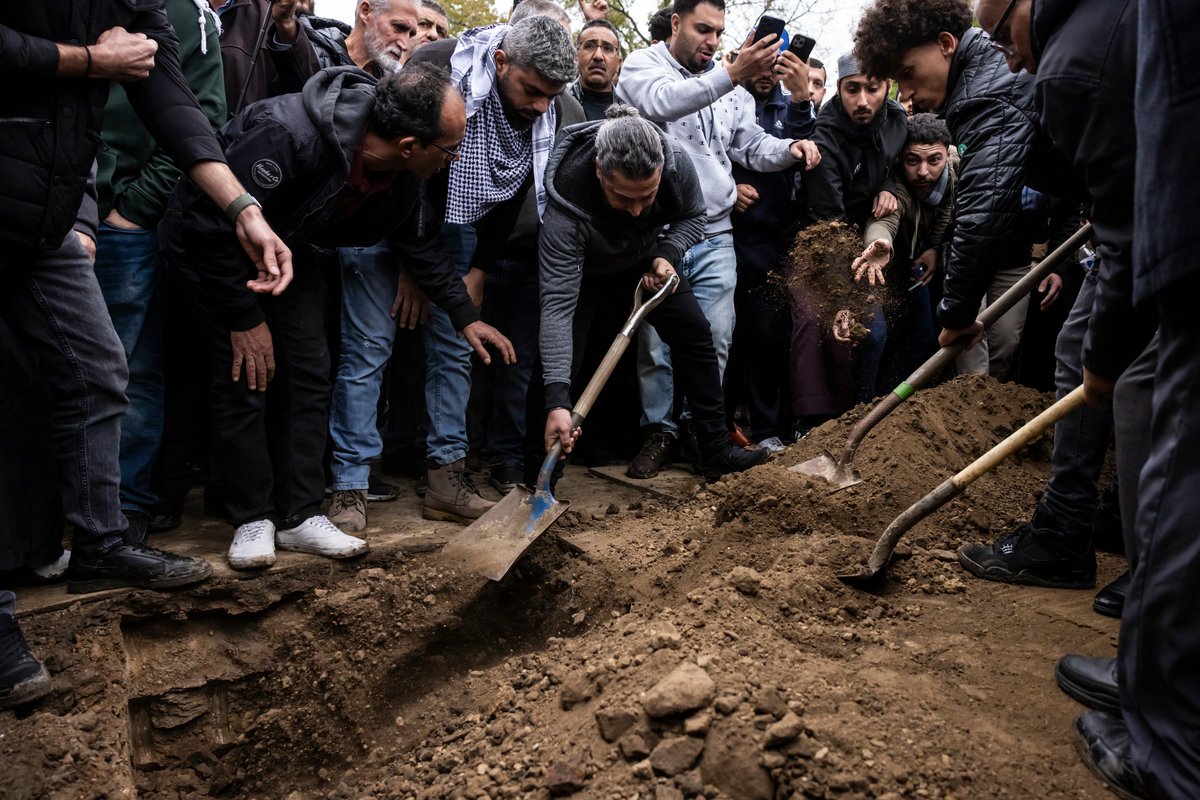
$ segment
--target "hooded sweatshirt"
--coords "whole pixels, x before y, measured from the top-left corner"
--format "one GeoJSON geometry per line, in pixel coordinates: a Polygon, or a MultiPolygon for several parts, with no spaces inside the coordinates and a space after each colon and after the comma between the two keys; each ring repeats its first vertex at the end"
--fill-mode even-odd
{"type": "MultiPolygon", "coordinates": [[[[441,244],[439,221],[424,198],[424,182],[409,172],[394,172],[390,186],[366,195],[348,182],[374,102],[375,79],[353,66],[322,70],[306,84],[303,92],[270,99],[253,104],[227,124],[220,134],[229,165],[242,184],[261,202],[266,220],[294,252],[315,243],[326,247],[372,246],[387,237],[392,251],[434,303],[446,310],[458,331],[479,317],[441,244]]],[[[185,180],[174,194],[161,230],[165,251],[208,306],[219,309],[230,330],[249,330],[265,320],[256,297],[244,284],[256,271],[236,239],[233,223],[194,184],[185,180]]]]}
{"type": "Polygon", "coordinates": [[[637,108],[644,117],[660,125],[691,157],[704,194],[707,222],[704,233],[706,238],[731,230],[730,214],[736,202],[736,184],[732,176],[732,163],[760,172],[779,172],[799,162],[790,152],[791,139],[779,139],[767,133],[757,124],[755,100],[744,88],[734,86],[726,71],[712,63],[703,74],[693,75],[675,60],[664,42],[631,54],[623,64],[616,92],[618,99],[637,108]]]}
{"type": "Polygon", "coordinates": [[[611,274],[647,268],[653,259],[662,258],[677,268],[685,253],[703,237],[705,215],[696,169],[679,144],[669,137],[661,134],[664,158],[659,189],[653,205],[637,217],[613,210],[606,202],[596,172],[595,135],[603,122],[597,121],[564,128],[548,163],[545,181],[549,198],[542,222],[539,246],[541,308],[540,343],[547,407],[568,406],[573,346],[572,322],[583,275],[611,274]]]}

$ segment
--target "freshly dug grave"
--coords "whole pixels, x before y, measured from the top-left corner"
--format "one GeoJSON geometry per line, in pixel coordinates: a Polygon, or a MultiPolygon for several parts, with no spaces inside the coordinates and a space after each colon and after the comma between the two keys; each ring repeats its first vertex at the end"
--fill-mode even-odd
{"type": "Polygon", "coordinates": [[[869,332],[862,322],[870,318],[869,308],[884,299],[884,293],[875,291],[866,281],[854,282],[850,266],[863,251],[862,237],[857,229],[838,220],[813,224],[798,233],[789,255],[791,268],[786,279],[790,287],[798,293],[817,320],[824,335],[829,336],[836,314],[842,310],[848,310],[854,321],[850,329],[851,341],[861,341],[869,332]]]}
{"type": "MultiPolygon", "coordinates": [[[[875,430],[857,453],[865,483],[837,493],[786,468],[841,443],[864,407],[818,429],[771,464],[692,491],[678,507],[644,499],[594,514],[568,513],[501,584],[485,587],[432,555],[323,567],[321,588],[259,579],[257,590],[221,585],[163,602],[148,592],[109,606],[68,609],[32,622],[31,635],[62,683],[91,677],[24,718],[0,715],[0,756],[28,777],[11,797],[120,795],[126,776],[140,797],[443,798],[800,798],[1100,797],[1103,790],[1079,763],[1066,735],[1076,708],[1052,686],[1053,660],[1064,651],[1110,654],[1117,624],[1089,614],[1090,595],[983,583],[959,571],[952,550],[968,539],[987,539],[1027,516],[1048,472],[1049,437],[1039,441],[912,531],[879,591],[859,592],[836,581],[838,571],[865,558],[875,537],[905,507],[1050,403],[1049,396],[973,376],[918,393],[875,430]]],[[[1121,569],[1107,558],[1101,580],[1121,569]]]]}

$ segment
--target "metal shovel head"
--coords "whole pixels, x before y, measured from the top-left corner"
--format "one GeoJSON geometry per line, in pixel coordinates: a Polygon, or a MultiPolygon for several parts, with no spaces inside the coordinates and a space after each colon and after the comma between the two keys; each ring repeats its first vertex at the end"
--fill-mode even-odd
{"type": "Polygon", "coordinates": [[[835,492],[863,482],[859,471],[851,465],[845,465],[841,463],[827,450],[823,450],[821,454],[813,458],[795,465],[789,469],[803,475],[820,478],[832,484],[831,492],[835,492]]]}
{"type": "Polygon", "coordinates": [[[517,486],[483,515],[448,541],[442,551],[443,555],[459,562],[466,571],[482,575],[494,581],[500,580],[528,547],[569,508],[569,501],[558,501],[548,489],[540,489],[535,492],[524,486],[517,486]]]}

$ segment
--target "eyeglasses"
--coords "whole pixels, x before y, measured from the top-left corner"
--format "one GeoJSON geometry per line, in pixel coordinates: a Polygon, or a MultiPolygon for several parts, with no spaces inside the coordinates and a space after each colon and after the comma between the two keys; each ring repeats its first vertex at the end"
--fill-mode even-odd
{"type": "Polygon", "coordinates": [[[458,161],[461,157],[460,149],[452,150],[430,141],[429,145],[443,152],[449,156],[451,161],[458,161]]]}
{"type": "Polygon", "coordinates": [[[589,53],[599,49],[606,55],[611,56],[618,54],[618,48],[610,43],[593,39],[582,42],[578,46],[578,50],[581,52],[589,53]]]}
{"type": "Polygon", "coordinates": [[[989,43],[991,47],[1006,56],[1012,56],[1016,54],[1014,45],[1008,43],[1000,42],[999,37],[1001,32],[1007,23],[1018,1],[1019,0],[1011,0],[995,26],[989,35],[989,43]]]}

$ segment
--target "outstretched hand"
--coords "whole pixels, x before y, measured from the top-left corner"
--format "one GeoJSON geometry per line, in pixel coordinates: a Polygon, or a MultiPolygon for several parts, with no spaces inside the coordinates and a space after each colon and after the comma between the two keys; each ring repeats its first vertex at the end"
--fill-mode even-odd
{"type": "Polygon", "coordinates": [[[868,279],[870,286],[885,285],[884,269],[891,260],[892,256],[892,248],[891,243],[884,239],[876,239],[870,243],[860,256],[855,259],[851,266],[854,281],[860,283],[865,274],[868,279]]]}

